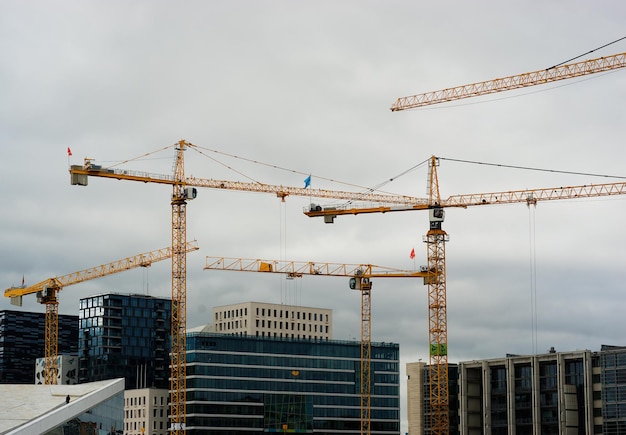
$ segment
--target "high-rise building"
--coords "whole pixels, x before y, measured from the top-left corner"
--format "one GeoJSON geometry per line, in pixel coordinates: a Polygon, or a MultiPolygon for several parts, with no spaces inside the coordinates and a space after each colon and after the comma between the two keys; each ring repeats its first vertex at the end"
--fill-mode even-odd
{"type": "MultiPolygon", "coordinates": [[[[10,310],[1,310],[0,315],[0,383],[7,384],[35,384],[35,368],[37,358],[43,357],[45,350],[44,338],[45,334],[45,313],[26,312],[10,310]]],[[[76,355],[78,340],[78,316],[58,315],[58,352],[62,355],[76,355]]]]}
{"type": "Polygon", "coordinates": [[[240,335],[248,335],[264,337],[282,337],[296,339],[304,338],[316,340],[321,339],[332,339],[332,310],[328,309],[255,302],[246,302],[224,306],[216,307],[212,309],[213,321],[212,328],[213,332],[240,335]]]}
{"type": "Polygon", "coordinates": [[[154,387],[159,388],[169,388],[169,353],[171,346],[171,300],[143,295],[130,295],[109,293],[80,299],[79,354],[79,382],[89,382],[124,377],[127,389],[154,387]]]}
{"type": "MultiPolygon", "coordinates": [[[[233,435],[268,432],[306,433],[360,435],[360,342],[319,339],[296,339],[194,332],[187,335],[187,433],[233,435]]],[[[400,435],[399,345],[390,343],[371,343],[371,434],[400,435]]]]}

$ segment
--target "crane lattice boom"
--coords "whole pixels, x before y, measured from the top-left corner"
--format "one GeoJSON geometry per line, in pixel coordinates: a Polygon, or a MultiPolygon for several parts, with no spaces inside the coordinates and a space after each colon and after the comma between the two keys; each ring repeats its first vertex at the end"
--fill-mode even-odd
{"type": "Polygon", "coordinates": [[[427,106],[445,102],[457,100],[542,84],[572,78],[618,69],[626,66],[626,52],[614,55],[558,66],[542,70],[459,86],[400,98],[390,107],[391,111],[399,111],[427,106]]]}
{"type": "Polygon", "coordinates": [[[253,272],[276,273],[282,273],[292,278],[300,277],[304,275],[333,276],[351,277],[350,288],[361,291],[361,337],[360,370],[360,409],[361,435],[370,435],[371,415],[371,284],[370,277],[385,278],[399,277],[404,278],[421,277],[428,281],[441,274],[428,272],[428,268],[423,268],[419,271],[404,270],[368,264],[353,264],[318,262],[307,262],[216,257],[207,256],[204,269],[253,272]]]}
{"type": "MultiPolygon", "coordinates": [[[[61,276],[47,279],[31,286],[13,287],[5,290],[4,296],[11,298],[11,304],[22,306],[22,296],[33,294],[37,294],[37,301],[46,305],[44,340],[45,344],[44,355],[45,359],[44,374],[44,384],[56,384],[58,368],[57,362],[58,348],[58,294],[64,287],[138,267],[149,267],[152,263],[164,260],[172,256],[172,247],[167,247],[91,268],[61,276]]],[[[185,248],[186,252],[198,250],[197,242],[193,241],[186,244],[185,248]]]]}
{"type": "Polygon", "coordinates": [[[456,207],[465,208],[475,206],[521,203],[534,204],[545,201],[587,198],[621,195],[626,194],[626,182],[594,184],[546,188],[530,189],[483,193],[452,195],[436,204],[430,205],[426,199],[414,205],[403,206],[397,205],[366,205],[352,204],[344,206],[334,206],[330,208],[320,207],[322,209],[305,209],[303,213],[310,217],[373,213],[384,213],[400,211],[423,210],[435,207],[443,208],[450,207],[456,207]]]}
{"type": "Polygon", "coordinates": [[[116,179],[172,185],[179,183],[186,186],[264,193],[273,193],[282,198],[289,196],[341,199],[345,200],[368,201],[379,203],[400,204],[413,204],[421,199],[408,196],[367,192],[336,191],[323,189],[301,188],[268,184],[198,178],[194,177],[185,177],[177,183],[173,176],[134,171],[114,169],[106,169],[94,164],[92,159],[85,159],[85,165],[72,165],[70,172],[74,184],[86,185],[86,176],[93,176],[116,179]]]}
{"type": "Polygon", "coordinates": [[[426,270],[417,271],[403,270],[369,264],[354,264],[319,262],[289,261],[281,260],[267,260],[221,257],[207,256],[204,269],[238,271],[283,273],[290,276],[317,275],[349,277],[359,276],[371,278],[414,277],[424,277],[426,270]]]}
{"type": "MultiPolygon", "coordinates": [[[[45,280],[27,287],[13,287],[5,290],[4,297],[17,297],[36,293],[47,287],[54,287],[61,288],[124,271],[139,267],[149,267],[152,263],[164,260],[170,258],[172,254],[171,246],[157,250],[140,254],[113,262],[76,272],[51,278],[45,280]]],[[[199,249],[197,241],[192,241],[187,244],[187,252],[195,251],[199,249]]]]}
{"type": "Polygon", "coordinates": [[[500,192],[454,195],[442,200],[439,196],[439,184],[436,172],[437,158],[432,155],[429,170],[430,199],[423,199],[412,205],[362,205],[352,204],[342,207],[336,206],[325,208],[320,206],[303,211],[308,217],[323,216],[326,223],[331,223],[336,216],[348,214],[375,213],[385,213],[397,211],[430,210],[430,229],[425,238],[428,256],[428,269],[438,271],[437,275],[428,277],[429,313],[429,351],[430,355],[429,374],[431,417],[431,433],[439,435],[449,434],[449,418],[448,407],[449,403],[447,350],[447,312],[445,244],[449,239],[447,233],[441,228],[444,219],[443,208],[450,207],[458,207],[465,208],[473,206],[492,205],[520,203],[535,204],[540,201],[544,201],[601,197],[626,194],[626,183],[622,182],[549,188],[518,190],[500,192]]]}

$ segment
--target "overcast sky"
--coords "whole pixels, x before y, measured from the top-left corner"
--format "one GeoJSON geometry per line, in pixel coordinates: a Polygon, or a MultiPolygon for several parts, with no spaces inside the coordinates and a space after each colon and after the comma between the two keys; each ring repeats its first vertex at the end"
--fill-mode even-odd
{"type": "MultiPolygon", "coordinates": [[[[511,169],[443,160],[439,168],[440,195],[623,181],[624,169],[626,70],[423,109],[393,113],[388,108],[399,97],[551,67],[625,36],[626,6],[622,1],[528,1],[511,5],[481,0],[473,2],[356,1],[214,1],[0,2],[0,131],[1,145],[0,278],[5,286],[28,284],[170,245],[171,241],[171,187],[94,178],[87,187],[70,186],[68,166],[89,157],[106,166],[157,151],[184,139],[204,149],[204,153],[186,152],[186,173],[198,177],[300,186],[308,173],[315,188],[351,190],[380,185],[435,155],[445,158],[614,176],[609,178],[511,169]]],[[[444,227],[451,239],[446,246],[449,362],[498,357],[513,353],[599,349],[602,344],[624,345],[625,197],[541,203],[534,211],[523,204],[448,210],[444,227]]],[[[335,339],[359,339],[360,298],[344,278],[308,277],[289,283],[281,276],[202,270],[207,256],[361,263],[408,269],[426,264],[427,213],[413,212],[339,217],[332,226],[301,214],[312,198],[289,197],[284,205],[273,195],[202,189],[188,207],[188,240],[196,239],[202,249],[188,256],[188,327],[209,323],[211,307],[251,300],[333,308],[335,339]]],[[[377,279],[372,286],[372,340],[401,343],[401,364],[428,358],[427,289],[416,279],[377,279]]],[[[109,291],[171,296],[170,262],[164,261],[147,270],[135,270],[69,287],[60,292],[60,313],[77,315],[79,298],[109,291]]],[[[426,197],[425,165],[384,185],[384,191],[426,197]]],[[[174,152],[171,148],[118,167],[171,175],[174,152]]],[[[582,58],[626,52],[626,39],[582,58]]],[[[21,309],[44,312],[32,297],[21,309]]],[[[3,297],[0,309],[15,309],[3,297]]]]}

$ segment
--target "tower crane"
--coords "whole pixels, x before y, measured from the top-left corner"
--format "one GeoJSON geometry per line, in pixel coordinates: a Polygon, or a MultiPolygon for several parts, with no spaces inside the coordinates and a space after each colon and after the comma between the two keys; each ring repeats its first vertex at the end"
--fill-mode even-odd
{"type": "Polygon", "coordinates": [[[363,193],[304,188],[198,178],[185,176],[184,167],[184,151],[197,147],[183,139],[172,145],[175,149],[174,175],[153,174],[142,172],[105,168],[95,163],[94,159],[85,159],[83,165],[73,165],[69,168],[71,185],[88,186],[88,176],[140,182],[171,185],[173,189],[171,200],[172,215],[172,337],[170,387],[170,405],[171,435],[186,434],[186,254],[184,248],[186,240],[186,202],[195,198],[197,194],[196,187],[200,187],[255,192],[272,193],[283,200],[289,195],[308,197],[341,199],[393,204],[409,205],[421,201],[415,197],[367,192],[363,193]]]}
{"type": "Polygon", "coordinates": [[[420,271],[409,271],[368,264],[352,264],[317,262],[307,262],[216,257],[207,256],[205,270],[219,270],[278,273],[286,274],[288,278],[298,278],[304,275],[349,277],[349,287],[353,290],[359,290],[361,295],[360,388],[360,413],[361,435],[370,435],[371,395],[371,291],[372,285],[371,278],[424,278],[424,284],[434,274],[423,266],[420,271]]]}
{"type": "Polygon", "coordinates": [[[399,111],[416,108],[457,100],[548,83],[622,68],[626,66],[626,52],[612,55],[553,67],[541,70],[454,87],[415,95],[398,98],[391,106],[390,111],[399,111]]]}
{"type": "Polygon", "coordinates": [[[427,278],[429,321],[429,350],[430,362],[429,366],[431,417],[431,434],[447,434],[449,426],[448,415],[449,398],[448,377],[448,356],[445,243],[449,240],[449,236],[443,229],[444,209],[450,207],[462,207],[522,203],[534,205],[541,201],[546,201],[622,195],[626,194],[626,182],[572,186],[485,193],[454,195],[444,199],[440,198],[437,170],[439,160],[432,155],[429,166],[429,197],[426,203],[421,202],[411,206],[360,206],[353,204],[327,208],[317,205],[304,212],[308,217],[324,217],[326,223],[332,223],[337,216],[349,214],[353,215],[365,213],[385,213],[399,211],[429,210],[430,228],[424,239],[427,247],[427,271],[438,271],[438,275],[427,278]]]}
{"type": "MultiPolygon", "coordinates": [[[[45,351],[44,384],[56,384],[58,368],[57,362],[58,346],[58,293],[65,287],[138,267],[150,267],[152,263],[164,260],[172,256],[172,248],[168,247],[140,254],[95,267],[72,273],[47,279],[30,286],[12,287],[5,290],[4,296],[10,298],[13,305],[22,306],[22,296],[36,294],[38,302],[46,305],[45,324],[45,351]]],[[[199,249],[196,240],[186,244],[185,248],[186,252],[194,251],[199,249]]]]}

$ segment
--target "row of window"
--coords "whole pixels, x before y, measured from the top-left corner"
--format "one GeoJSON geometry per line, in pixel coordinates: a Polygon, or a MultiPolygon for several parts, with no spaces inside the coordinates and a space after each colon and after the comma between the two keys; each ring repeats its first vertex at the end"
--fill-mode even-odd
{"type": "MultiPolygon", "coordinates": [[[[357,382],[337,382],[331,383],[319,381],[317,382],[300,382],[296,379],[279,381],[275,379],[246,379],[188,376],[187,381],[187,389],[205,389],[231,391],[246,391],[291,392],[295,391],[320,394],[324,395],[329,394],[358,395],[359,391],[359,386],[357,382]]],[[[399,389],[398,385],[388,385],[374,384],[372,388],[372,395],[387,396],[392,396],[398,393],[399,389]]]]}
{"type": "MultiPolygon", "coordinates": [[[[329,314],[321,312],[310,312],[290,310],[263,308],[256,307],[256,316],[280,318],[290,318],[291,314],[291,319],[304,320],[314,321],[329,321],[329,314]]],[[[239,308],[215,312],[215,320],[216,322],[221,320],[233,318],[246,317],[248,316],[248,311],[247,307],[239,309],[239,308]]]]}
{"type": "Polygon", "coordinates": [[[239,308],[221,311],[222,312],[215,312],[215,319],[216,321],[224,319],[239,317],[243,317],[248,315],[248,309],[249,308],[245,307],[240,309],[239,308]]]}
{"type": "Polygon", "coordinates": [[[108,306],[109,307],[143,307],[169,310],[171,307],[171,302],[169,299],[165,299],[141,296],[142,295],[118,295],[111,294],[107,295],[104,295],[86,298],[80,300],[80,309],[108,306]]]}
{"type": "Polygon", "coordinates": [[[318,330],[318,324],[291,322],[285,321],[283,329],[283,322],[274,320],[272,325],[272,321],[268,320],[266,325],[265,320],[256,319],[256,328],[266,328],[281,329],[296,331],[306,331],[308,324],[308,332],[322,332],[328,333],[329,329],[329,325],[319,325],[319,331],[318,330]]]}
{"type": "Polygon", "coordinates": [[[321,336],[319,337],[315,335],[297,334],[291,333],[291,334],[279,332],[270,332],[260,331],[256,331],[256,337],[263,337],[286,338],[297,339],[320,340],[326,340],[329,338],[321,336]]]}
{"type": "MultiPolygon", "coordinates": [[[[124,401],[124,407],[137,406],[146,406],[146,396],[138,396],[136,397],[126,397],[124,401]]],[[[160,405],[163,406],[167,405],[167,401],[165,396],[153,396],[153,405],[156,406],[160,405]]]]}
{"type": "MultiPolygon", "coordinates": [[[[216,404],[231,404],[234,402],[253,404],[258,409],[264,402],[265,393],[250,391],[212,390],[214,391],[192,389],[188,388],[187,393],[188,408],[193,405],[189,402],[210,402],[216,404]]],[[[311,394],[306,397],[310,397],[315,407],[316,412],[323,414],[329,409],[342,408],[347,408],[360,409],[360,395],[356,391],[352,394],[311,394]]],[[[398,395],[384,397],[374,396],[371,397],[371,412],[372,418],[377,418],[379,412],[383,412],[387,409],[399,409],[400,405],[399,393],[398,395]]],[[[208,405],[208,403],[197,403],[197,406],[203,406],[208,405]]],[[[249,413],[254,413],[251,409],[249,413]]]]}
{"type": "MultiPolygon", "coordinates": [[[[126,421],[125,424],[125,429],[128,433],[128,431],[139,431],[143,434],[145,430],[144,426],[141,425],[144,423],[135,421],[131,422],[126,421]],[[143,428],[144,430],[140,430],[143,428]]],[[[160,421],[153,421],[153,425],[152,430],[167,430],[167,421],[162,420],[160,421]]]]}

